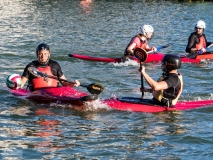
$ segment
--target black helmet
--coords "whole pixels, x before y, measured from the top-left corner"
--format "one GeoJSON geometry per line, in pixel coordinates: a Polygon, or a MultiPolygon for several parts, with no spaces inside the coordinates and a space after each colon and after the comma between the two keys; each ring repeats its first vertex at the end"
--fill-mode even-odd
{"type": "Polygon", "coordinates": [[[182,62],[179,56],[171,54],[168,54],[164,56],[162,60],[162,64],[166,66],[163,67],[163,71],[166,72],[170,72],[172,70],[179,69],[181,66],[182,62]]]}
{"type": "Polygon", "coordinates": [[[42,43],[38,45],[36,49],[36,54],[38,57],[38,52],[42,50],[49,50],[50,52],[50,47],[46,44],[44,43],[42,43]]]}

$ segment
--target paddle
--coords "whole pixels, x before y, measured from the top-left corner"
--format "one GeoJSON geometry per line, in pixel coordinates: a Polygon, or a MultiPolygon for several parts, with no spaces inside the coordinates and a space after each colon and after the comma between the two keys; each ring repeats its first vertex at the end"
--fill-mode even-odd
{"type": "MultiPolygon", "coordinates": [[[[134,51],[134,54],[137,59],[139,59],[140,63],[140,68],[142,68],[142,64],[145,60],[146,62],[147,57],[147,53],[144,49],[140,48],[136,48],[134,51]]],[[[144,89],[143,77],[141,73],[141,88],[142,90],[144,89]]],[[[144,91],[143,91],[142,92],[142,98],[141,96],[142,100],[144,96],[144,91]]]]}
{"type": "MultiPolygon", "coordinates": [[[[67,80],[61,79],[55,76],[48,75],[39,71],[37,68],[33,67],[29,67],[28,69],[30,73],[37,77],[41,77],[48,78],[56,79],[60,81],[68,82],[69,83],[74,84],[74,82],[71,82],[67,80]]],[[[93,84],[87,85],[80,84],[80,86],[85,87],[86,87],[88,91],[92,94],[96,94],[99,95],[104,89],[104,88],[101,84],[95,83],[91,83],[93,84]]]]}
{"type": "MultiPolygon", "coordinates": [[[[213,43],[211,44],[204,49],[207,49],[213,46],[213,43]]],[[[200,54],[202,54],[202,49],[197,52],[198,56],[200,54]]]]}
{"type": "MultiPolygon", "coordinates": [[[[168,44],[161,46],[157,47],[156,50],[157,51],[162,50],[160,49],[166,48],[174,44],[170,43],[168,43],[168,44]]],[[[156,52],[154,51],[151,51],[147,52],[147,54],[156,52]]]]}

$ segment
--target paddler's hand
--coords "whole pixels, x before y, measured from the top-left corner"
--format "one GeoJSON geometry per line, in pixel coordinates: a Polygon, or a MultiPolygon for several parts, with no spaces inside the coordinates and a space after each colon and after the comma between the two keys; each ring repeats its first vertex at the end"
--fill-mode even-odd
{"type": "Polygon", "coordinates": [[[207,49],[203,48],[201,49],[196,53],[201,54],[206,52],[206,50],[207,49]]]}
{"type": "Polygon", "coordinates": [[[156,52],[157,50],[157,48],[153,47],[151,47],[151,51],[156,52]]]}
{"type": "Polygon", "coordinates": [[[139,67],[139,72],[141,72],[142,76],[145,72],[145,67],[143,66],[142,65],[140,69],[139,67]]]}
{"type": "Polygon", "coordinates": [[[78,87],[80,84],[81,83],[77,80],[75,80],[73,84],[73,82],[63,81],[61,78],[61,81],[60,81],[63,86],[67,86],[74,87],[72,86],[78,87]]]}
{"type": "Polygon", "coordinates": [[[158,48],[152,47],[148,48],[145,50],[149,53],[154,53],[158,50],[156,49],[158,48]]]}
{"type": "Polygon", "coordinates": [[[80,86],[80,82],[77,80],[73,81],[75,82],[74,85],[76,87],[80,86]]]}

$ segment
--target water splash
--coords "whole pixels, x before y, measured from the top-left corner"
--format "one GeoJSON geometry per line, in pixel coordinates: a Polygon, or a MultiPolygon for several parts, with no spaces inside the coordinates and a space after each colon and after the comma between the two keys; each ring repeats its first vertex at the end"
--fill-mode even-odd
{"type": "Polygon", "coordinates": [[[104,111],[111,110],[105,103],[104,105],[100,99],[98,99],[92,102],[85,102],[85,107],[84,111],[104,111]]]}
{"type": "Polygon", "coordinates": [[[117,67],[124,66],[139,66],[139,63],[134,60],[130,60],[128,61],[117,63],[109,63],[109,65],[116,66],[116,67],[119,66],[117,67]]]}

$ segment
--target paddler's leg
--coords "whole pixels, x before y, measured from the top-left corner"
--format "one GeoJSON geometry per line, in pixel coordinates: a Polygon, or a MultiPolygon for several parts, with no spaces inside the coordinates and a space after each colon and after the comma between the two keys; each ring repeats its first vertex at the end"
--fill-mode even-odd
{"type": "Polygon", "coordinates": [[[187,56],[189,58],[195,58],[197,56],[197,52],[196,48],[192,48],[191,51],[187,56]]]}
{"type": "Polygon", "coordinates": [[[196,58],[197,54],[198,53],[190,53],[186,56],[189,58],[196,58]]]}

